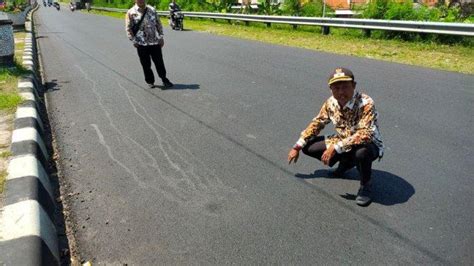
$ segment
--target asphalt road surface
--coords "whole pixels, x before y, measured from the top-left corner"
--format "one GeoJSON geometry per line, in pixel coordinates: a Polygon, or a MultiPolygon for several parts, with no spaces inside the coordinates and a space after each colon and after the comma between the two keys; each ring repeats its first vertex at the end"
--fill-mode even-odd
{"type": "Polygon", "coordinates": [[[166,28],[164,56],[169,78],[177,85],[171,90],[147,89],[136,51],[126,37],[123,20],[77,12],[42,7],[35,15],[42,61],[49,91],[47,97],[50,119],[57,138],[63,172],[73,194],[72,213],[77,229],[76,236],[81,258],[103,263],[156,264],[400,264],[473,264],[474,245],[473,176],[473,151],[474,76],[242,40],[189,31],[173,32],[166,28]],[[387,147],[384,159],[374,163],[375,200],[369,207],[361,208],[355,204],[354,197],[359,185],[356,171],[352,170],[347,179],[327,179],[326,168],[316,160],[302,156],[296,165],[287,165],[287,152],[330,93],[326,84],[328,74],[337,66],[346,66],[354,71],[359,90],[372,96],[380,113],[381,130],[387,147]]]}

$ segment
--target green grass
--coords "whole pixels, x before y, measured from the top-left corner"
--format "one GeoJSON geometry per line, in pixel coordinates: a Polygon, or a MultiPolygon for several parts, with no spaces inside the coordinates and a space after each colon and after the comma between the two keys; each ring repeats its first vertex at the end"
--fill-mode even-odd
{"type": "Polygon", "coordinates": [[[80,11],[87,13],[101,15],[108,16],[116,18],[125,19],[125,13],[112,12],[104,11],[92,10],[88,12],[86,12],[88,11],[83,9],[80,11]]]}
{"type": "Polygon", "coordinates": [[[17,92],[17,86],[19,77],[29,72],[22,67],[17,64],[12,68],[0,68],[0,110],[12,110],[22,102],[22,99],[17,92]]]}
{"type": "MultiPolygon", "coordinates": [[[[213,34],[258,41],[331,53],[361,57],[445,70],[469,74],[474,74],[474,38],[468,38],[462,43],[448,45],[432,42],[419,40],[415,41],[407,41],[395,39],[390,40],[382,39],[380,31],[374,31],[371,38],[365,37],[362,30],[331,28],[331,34],[322,36],[320,27],[300,26],[295,31],[291,25],[274,24],[268,29],[264,23],[250,23],[249,27],[243,23],[235,22],[231,24],[226,21],[220,20],[215,21],[200,19],[193,19],[187,18],[184,24],[186,29],[190,30],[206,32],[213,34]]],[[[124,13],[98,11],[90,11],[92,13],[124,19],[124,13]]],[[[168,25],[167,19],[162,17],[162,25],[168,25]]]]}
{"type": "MultiPolygon", "coordinates": [[[[18,63],[22,60],[24,43],[19,43],[15,44],[15,50],[21,50],[21,52],[15,52],[15,65],[9,69],[4,67],[0,68],[0,110],[13,111],[22,101],[22,99],[17,92],[17,88],[18,80],[21,76],[26,74],[31,73],[18,63]]],[[[25,32],[16,32],[14,34],[17,39],[23,40],[25,36],[25,32]]]]}
{"type": "Polygon", "coordinates": [[[8,174],[7,171],[3,170],[4,171],[0,171],[0,195],[3,194],[4,189],[5,185],[6,178],[8,174]]]}
{"type": "Polygon", "coordinates": [[[0,152],[0,158],[7,158],[11,156],[12,156],[12,152],[10,151],[2,151],[4,152],[0,152]]]}
{"type": "Polygon", "coordinates": [[[16,108],[22,101],[22,97],[15,93],[6,93],[0,92],[0,110],[10,110],[16,108]]]}
{"type": "Polygon", "coordinates": [[[3,92],[16,92],[17,88],[16,86],[17,84],[18,78],[22,76],[23,75],[30,73],[29,71],[22,66],[16,61],[14,67],[9,68],[5,68],[1,67],[0,70],[0,91],[3,92]]]}
{"type": "MultiPolygon", "coordinates": [[[[16,108],[23,100],[17,91],[17,86],[19,78],[24,75],[31,72],[27,70],[19,63],[22,59],[24,46],[24,42],[15,43],[15,49],[16,51],[14,56],[15,62],[14,66],[10,68],[0,67],[0,114],[5,116],[5,113],[14,112],[16,108]]],[[[7,174],[6,170],[0,170],[0,195],[3,194],[5,182],[7,174]]],[[[24,31],[19,31],[14,33],[14,37],[18,40],[23,41],[26,34],[24,31]]],[[[12,155],[10,151],[2,151],[0,154],[0,158],[5,159],[12,155]]],[[[8,144],[0,145],[0,149],[5,149],[9,147],[9,143],[8,144]]]]}
{"type": "MultiPolygon", "coordinates": [[[[0,114],[3,115],[15,111],[17,106],[24,100],[18,95],[17,89],[18,79],[23,75],[31,72],[22,67],[20,63],[22,59],[24,46],[24,40],[26,33],[23,31],[14,32],[14,37],[21,42],[15,44],[15,49],[16,51],[14,57],[15,62],[14,66],[10,68],[0,67],[0,114]]],[[[3,194],[7,172],[4,170],[0,170],[0,195],[3,194]]],[[[5,159],[12,155],[10,151],[2,151],[0,154],[0,159],[5,159]]],[[[0,145],[0,149],[7,149],[10,144],[0,145]]]]}

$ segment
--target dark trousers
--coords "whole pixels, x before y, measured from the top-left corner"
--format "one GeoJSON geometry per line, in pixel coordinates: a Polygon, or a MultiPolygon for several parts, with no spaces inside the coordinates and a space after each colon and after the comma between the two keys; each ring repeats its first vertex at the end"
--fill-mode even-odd
{"type": "Polygon", "coordinates": [[[162,55],[162,48],[158,45],[153,45],[151,46],[138,46],[137,49],[138,55],[140,59],[140,62],[143,68],[146,83],[150,84],[154,84],[155,80],[153,72],[151,68],[151,59],[154,62],[158,75],[163,81],[167,80],[166,77],[166,71],[162,55]]]}
{"type": "MultiPolygon", "coordinates": [[[[332,167],[335,163],[340,162],[338,170],[346,171],[356,166],[359,172],[361,181],[361,185],[365,185],[370,182],[372,169],[371,169],[373,161],[378,158],[379,151],[377,146],[371,142],[370,144],[358,145],[354,146],[351,151],[339,154],[337,153],[330,161],[328,165],[332,167]]],[[[309,140],[306,146],[302,149],[303,153],[316,159],[321,160],[322,155],[326,149],[326,145],[324,140],[324,136],[318,136],[309,140]]]]}

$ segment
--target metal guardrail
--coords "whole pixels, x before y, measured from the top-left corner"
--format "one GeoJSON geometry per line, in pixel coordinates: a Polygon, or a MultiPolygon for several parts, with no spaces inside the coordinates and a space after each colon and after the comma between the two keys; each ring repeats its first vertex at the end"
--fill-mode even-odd
{"type": "MultiPolygon", "coordinates": [[[[266,23],[269,27],[272,23],[296,25],[304,25],[319,26],[323,27],[323,34],[329,34],[329,27],[352,28],[365,30],[367,34],[370,34],[370,30],[380,30],[423,33],[441,34],[467,36],[474,36],[474,24],[466,23],[429,22],[413,21],[383,20],[366,19],[338,18],[305,17],[283,16],[250,15],[244,14],[216,13],[202,12],[182,12],[187,17],[230,20],[243,21],[247,23],[252,22],[257,22],[266,23]]],[[[99,7],[92,7],[92,9],[125,13],[128,10],[122,9],[99,7]]],[[[168,11],[157,11],[161,15],[168,15],[168,11]]]]}

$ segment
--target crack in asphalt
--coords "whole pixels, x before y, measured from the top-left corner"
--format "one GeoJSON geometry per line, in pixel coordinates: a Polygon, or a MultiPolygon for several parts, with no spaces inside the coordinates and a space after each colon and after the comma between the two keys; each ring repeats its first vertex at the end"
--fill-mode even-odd
{"type": "MultiPolygon", "coordinates": [[[[103,102],[103,98],[99,93],[96,82],[78,65],[75,65],[83,75],[84,79],[92,83],[91,89],[97,100],[100,107],[109,121],[109,125],[122,137],[130,141],[141,149],[152,162],[151,167],[158,171],[160,179],[166,183],[166,186],[160,185],[163,188],[159,190],[168,200],[177,203],[189,202],[200,203],[206,202],[205,194],[210,194],[215,196],[225,191],[235,192],[235,190],[225,186],[221,180],[215,175],[208,175],[214,177],[213,183],[208,181],[205,178],[194,172],[194,167],[184,171],[181,166],[172,159],[163,144],[166,144],[170,153],[175,154],[183,165],[193,165],[189,162],[173,149],[169,146],[171,146],[161,135],[149,120],[163,128],[168,132],[170,131],[160,125],[149,116],[143,106],[139,104],[131,97],[126,89],[119,83],[119,86],[123,89],[132,108],[135,114],[142,119],[147,126],[152,130],[159,143],[159,149],[173,169],[181,174],[182,178],[174,178],[170,175],[163,174],[163,170],[160,168],[156,159],[145,147],[129,136],[124,134],[115,124],[110,112],[106,108],[103,102]],[[148,118],[139,113],[136,104],[147,114],[148,118]],[[205,193],[200,197],[198,192],[205,193]],[[196,200],[198,196],[201,200],[196,200]],[[164,187],[171,188],[166,190],[164,187]]],[[[131,169],[113,155],[113,149],[107,144],[104,136],[96,124],[90,124],[95,129],[98,136],[100,144],[105,147],[110,158],[127,171],[142,189],[152,189],[157,190],[156,186],[152,186],[144,181],[131,169]]],[[[191,158],[196,159],[187,149],[186,151],[191,158]]],[[[173,138],[177,146],[183,147],[173,138]]],[[[154,174],[155,182],[157,176],[154,174]]]]}

